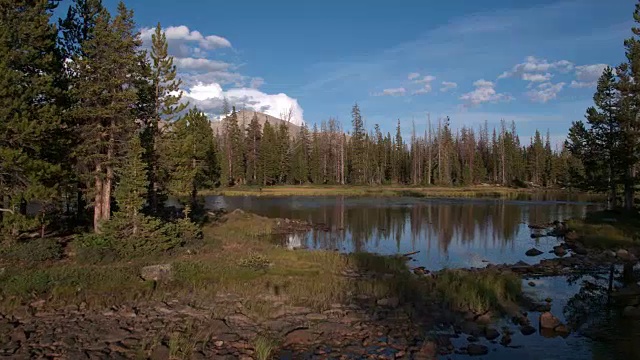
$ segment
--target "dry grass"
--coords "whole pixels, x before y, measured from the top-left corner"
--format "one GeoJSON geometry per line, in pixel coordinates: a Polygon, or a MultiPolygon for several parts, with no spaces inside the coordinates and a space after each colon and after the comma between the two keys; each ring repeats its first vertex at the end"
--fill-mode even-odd
{"type": "Polygon", "coordinates": [[[513,196],[520,194],[533,192],[533,190],[527,189],[519,189],[495,186],[444,187],[372,186],[324,186],[302,185],[300,186],[273,186],[260,188],[256,187],[242,187],[226,188],[204,192],[200,195],[250,196],[387,196],[391,197],[398,196],[421,197],[484,197],[501,198],[513,196]]]}

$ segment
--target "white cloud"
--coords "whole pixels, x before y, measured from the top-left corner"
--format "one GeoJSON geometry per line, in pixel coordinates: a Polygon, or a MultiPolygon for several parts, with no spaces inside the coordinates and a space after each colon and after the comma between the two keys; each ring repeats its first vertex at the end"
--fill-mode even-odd
{"type": "Polygon", "coordinates": [[[441,92],[446,92],[453,89],[457,88],[457,83],[453,82],[444,81],[440,84],[442,84],[442,86],[440,89],[441,92]]]}
{"type": "Polygon", "coordinates": [[[576,80],[573,80],[570,85],[573,88],[582,88],[595,87],[599,78],[602,74],[604,70],[608,65],[606,64],[593,64],[589,65],[576,66],[576,80]]]}
{"type": "Polygon", "coordinates": [[[535,102],[544,103],[556,98],[558,93],[564,88],[565,84],[564,82],[553,84],[549,82],[544,83],[540,84],[535,88],[537,89],[530,90],[527,94],[531,101],[535,102]]]}
{"type": "Polygon", "coordinates": [[[481,79],[474,82],[473,84],[476,88],[472,91],[464,94],[459,98],[466,103],[466,106],[476,106],[483,103],[493,103],[501,101],[510,101],[513,99],[510,95],[502,93],[497,93],[495,89],[495,85],[493,82],[481,79]]]}
{"type": "Polygon", "coordinates": [[[260,77],[256,77],[256,78],[251,79],[250,83],[250,87],[256,89],[263,85],[265,83],[264,79],[260,77]]]}
{"type": "MultiPolygon", "coordinates": [[[[201,49],[212,50],[218,48],[229,48],[232,46],[229,40],[216,35],[203,36],[199,31],[192,31],[186,26],[182,25],[180,26],[171,26],[162,30],[166,33],[166,37],[170,48],[177,46],[185,45],[185,43],[196,43],[201,49]]],[[[140,35],[144,43],[150,43],[152,36],[155,32],[155,28],[142,28],[140,35]]]]}
{"type": "Polygon", "coordinates": [[[522,79],[526,81],[537,82],[543,82],[548,81],[551,79],[552,75],[551,73],[539,74],[524,73],[523,75],[522,73],[522,79]]]}
{"type": "Polygon", "coordinates": [[[539,59],[533,56],[528,56],[523,63],[517,64],[509,71],[504,72],[497,78],[500,79],[517,76],[525,80],[525,75],[533,73],[547,73],[550,71],[556,70],[562,72],[567,72],[573,69],[573,63],[566,60],[562,60],[554,62],[550,62],[545,59],[539,59]]]}
{"type": "Polygon", "coordinates": [[[244,107],[259,111],[278,118],[284,113],[291,109],[292,113],[291,122],[298,125],[304,123],[303,114],[303,110],[296,100],[282,93],[276,94],[267,94],[256,89],[250,88],[237,88],[224,91],[218,83],[204,84],[201,83],[191,87],[185,94],[185,99],[189,101],[203,111],[211,116],[214,116],[220,113],[223,99],[225,96],[230,103],[238,108],[244,107]]]}
{"type": "Polygon", "coordinates": [[[435,80],[436,78],[436,77],[431,75],[427,75],[420,79],[414,80],[415,83],[421,83],[428,84],[435,80]]]}
{"type": "Polygon", "coordinates": [[[228,69],[232,66],[230,64],[220,61],[203,58],[175,58],[174,62],[179,69],[184,70],[190,70],[212,72],[219,71],[223,71],[228,69]]]}
{"type": "Polygon", "coordinates": [[[430,84],[426,84],[423,88],[418,89],[412,92],[412,95],[418,95],[425,94],[431,92],[432,88],[430,84]]]}
{"type": "Polygon", "coordinates": [[[389,88],[385,89],[380,93],[373,94],[376,96],[404,96],[406,93],[406,89],[402,87],[398,87],[400,88],[389,88]]]}
{"type": "Polygon", "coordinates": [[[420,74],[416,72],[413,72],[408,75],[408,80],[413,80],[421,76],[420,75],[420,74]]]}

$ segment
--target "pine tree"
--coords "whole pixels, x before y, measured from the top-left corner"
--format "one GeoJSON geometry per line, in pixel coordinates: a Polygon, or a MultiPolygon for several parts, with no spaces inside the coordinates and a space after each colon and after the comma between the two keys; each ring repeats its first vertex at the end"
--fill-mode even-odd
{"type": "Polygon", "coordinates": [[[237,185],[243,182],[245,173],[244,164],[244,147],[242,131],[239,126],[235,105],[232,109],[231,114],[223,119],[224,123],[223,156],[224,160],[222,163],[222,179],[226,185],[237,185]]]}
{"type": "Polygon", "coordinates": [[[279,171],[279,160],[277,144],[277,139],[275,131],[269,122],[266,121],[263,128],[263,136],[260,144],[259,159],[261,172],[262,182],[263,185],[271,185],[277,182],[279,171]]]}
{"type": "Polygon", "coordinates": [[[59,103],[60,99],[60,79],[62,60],[56,45],[56,27],[49,22],[58,1],[40,0],[36,1],[16,0],[0,0],[0,65],[0,158],[0,228],[5,227],[5,223],[12,222],[12,232],[19,230],[18,222],[26,213],[27,201],[40,200],[46,204],[58,197],[57,188],[62,185],[60,175],[66,149],[59,148],[63,141],[59,136],[62,125],[59,103]],[[3,218],[2,213],[12,214],[3,218]]]}
{"type": "Polygon", "coordinates": [[[282,122],[278,127],[277,136],[276,135],[277,143],[278,169],[278,176],[277,174],[278,183],[283,184],[287,181],[287,176],[290,172],[291,162],[291,147],[290,145],[291,141],[288,128],[286,123],[282,122]]]}
{"type": "Polygon", "coordinates": [[[366,182],[366,160],[365,137],[366,133],[364,127],[364,125],[358,104],[355,104],[352,109],[352,120],[353,132],[350,140],[352,152],[352,182],[356,184],[362,184],[366,182]]]}
{"type": "Polygon", "coordinates": [[[322,157],[321,150],[321,135],[318,129],[317,124],[314,124],[313,131],[311,137],[310,162],[310,175],[311,181],[315,184],[319,184],[323,183],[322,175],[321,162],[322,157]]]}
{"type": "Polygon", "coordinates": [[[149,167],[149,203],[153,212],[157,212],[161,206],[163,198],[162,193],[166,180],[160,175],[162,166],[160,160],[166,161],[158,152],[158,142],[160,138],[162,128],[168,127],[178,114],[186,108],[189,104],[180,102],[182,95],[180,88],[182,82],[177,77],[177,71],[173,61],[173,57],[169,55],[166,34],[162,30],[160,23],[158,23],[155,32],[152,36],[150,76],[151,80],[150,84],[153,92],[153,111],[148,122],[145,126],[145,157],[149,167]]]}
{"type": "Polygon", "coordinates": [[[133,235],[137,235],[141,222],[141,211],[146,201],[148,183],[146,165],[143,161],[142,156],[144,151],[138,134],[134,134],[129,141],[126,151],[126,160],[116,174],[119,180],[114,191],[114,196],[118,207],[118,211],[122,216],[122,218],[130,221],[133,235]]]}
{"type": "Polygon", "coordinates": [[[246,159],[247,181],[252,184],[259,184],[259,156],[260,144],[262,136],[261,126],[255,113],[254,114],[246,130],[247,134],[245,138],[246,140],[246,159]]]}
{"type": "Polygon", "coordinates": [[[78,161],[85,170],[85,180],[94,182],[91,190],[94,198],[94,231],[99,232],[101,223],[109,219],[111,215],[111,196],[115,170],[119,165],[123,138],[132,133],[135,128],[135,120],[131,106],[137,99],[136,90],[133,85],[140,58],[138,47],[141,45],[131,13],[121,2],[118,6],[118,14],[113,20],[107,10],[102,8],[96,18],[96,22],[92,37],[82,43],[82,55],[74,59],[74,70],[77,75],[77,80],[74,84],[74,97],[78,102],[72,113],[80,129],[80,143],[77,150],[78,161]]]}
{"type": "Polygon", "coordinates": [[[309,179],[309,170],[310,148],[311,147],[308,130],[306,124],[303,123],[300,128],[300,132],[295,140],[293,147],[293,160],[291,170],[292,174],[291,178],[293,183],[300,184],[306,183],[309,179]]]}

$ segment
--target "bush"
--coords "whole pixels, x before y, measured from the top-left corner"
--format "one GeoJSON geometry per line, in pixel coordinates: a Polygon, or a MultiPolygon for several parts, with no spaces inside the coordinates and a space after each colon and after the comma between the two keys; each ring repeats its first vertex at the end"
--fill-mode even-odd
{"type": "Polygon", "coordinates": [[[63,248],[55,239],[43,238],[37,238],[26,242],[16,243],[7,248],[2,256],[8,260],[24,262],[38,262],[61,259],[63,255],[63,248]]]}

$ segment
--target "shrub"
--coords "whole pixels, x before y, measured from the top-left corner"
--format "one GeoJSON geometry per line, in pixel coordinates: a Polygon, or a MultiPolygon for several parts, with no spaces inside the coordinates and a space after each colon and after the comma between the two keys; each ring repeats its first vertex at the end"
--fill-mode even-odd
{"type": "Polygon", "coordinates": [[[3,257],[13,261],[28,262],[38,262],[61,259],[63,255],[63,248],[55,239],[43,238],[37,238],[28,241],[14,244],[7,248],[4,253],[3,257]]]}

